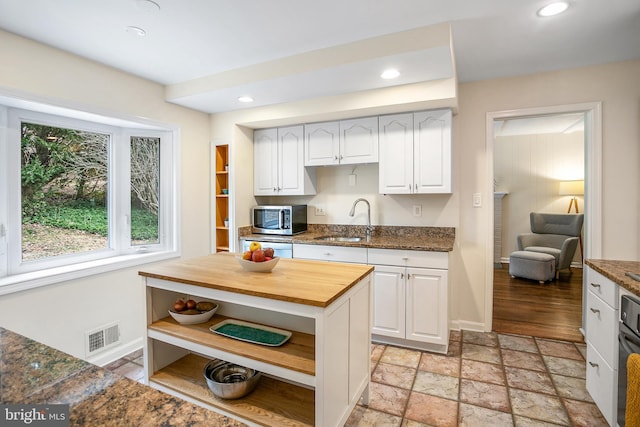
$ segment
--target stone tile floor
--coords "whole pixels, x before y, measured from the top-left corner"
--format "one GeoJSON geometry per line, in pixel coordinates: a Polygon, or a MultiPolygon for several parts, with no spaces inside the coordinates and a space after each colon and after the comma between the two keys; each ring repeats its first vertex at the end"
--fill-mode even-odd
{"type": "Polygon", "coordinates": [[[143,351],[140,349],[130,354],[107,365],[104,368],[138,382],[143,382],[144,378],[143,357],[143,351]]]}
{"type": "MultiPolygon", "coordinates": [[[[443,355],[372,343],[370,399],[368,407],[358,405],[346,423],[348,427],[379,426],[417,427],[432,426],[515,426],[519,427],[548,426],[608,426],[585,389],[585,366],[586,344],[513,335],[452,330],[448,355],[443,355]]],[[[139,351],[107,366],[111,370],[138,381],[142,380],[142,359],[139,351]]]]}

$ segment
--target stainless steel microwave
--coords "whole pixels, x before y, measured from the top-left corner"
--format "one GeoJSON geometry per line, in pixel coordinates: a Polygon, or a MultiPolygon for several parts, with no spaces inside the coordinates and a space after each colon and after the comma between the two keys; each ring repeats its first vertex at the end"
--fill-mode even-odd
{"type": "Polygon", "coordinates": [[[292,235],[307,231],[307,205],[290,205],[288,206],[256,206],[252,208],[252,232],[262,234],[292,235]]]}

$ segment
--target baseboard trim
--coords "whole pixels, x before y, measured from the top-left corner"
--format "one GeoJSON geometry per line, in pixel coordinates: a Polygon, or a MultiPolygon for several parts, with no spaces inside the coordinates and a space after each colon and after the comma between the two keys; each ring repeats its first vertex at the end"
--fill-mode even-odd
{"type": "Polygon", "coordinates": [[[108,350],[95,356],[85,359],[89,362],[99,366],[104,366],[117,360],[125,356],[138,350],[143,348],[143,337],[136,339],[132,341],[121,345],[108,350]]]}
{"type": "Polygon", "coordinates": [[[450,328],[454,330],[464,330],[480,332],[489,332],[491,331],[486,329],[486,324],[483,322],[474,322],[462,320],[450,321],[450,328]]]}

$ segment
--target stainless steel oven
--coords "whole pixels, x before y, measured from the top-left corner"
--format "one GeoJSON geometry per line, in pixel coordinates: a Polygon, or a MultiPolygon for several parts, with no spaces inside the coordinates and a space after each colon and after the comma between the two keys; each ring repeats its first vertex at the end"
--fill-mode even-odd
{"type": "Polygon", "coordinates": [[[264,205],[262,206],[256,206],[252,208],[252,232],[261,234],[292,235],[307,231],[307,205],[269,206],[264,205]]]}
{"type": "Polygon", "coordinates": [[[625,415],[627,392],[627,360],[630,354],[635,353],[640,353],[640,299],[625,295],[622,295],[621,300],[619,331],[618,340],[619,344],[618,384],[617,422],[620,427],[625,427],[625,415]]]}

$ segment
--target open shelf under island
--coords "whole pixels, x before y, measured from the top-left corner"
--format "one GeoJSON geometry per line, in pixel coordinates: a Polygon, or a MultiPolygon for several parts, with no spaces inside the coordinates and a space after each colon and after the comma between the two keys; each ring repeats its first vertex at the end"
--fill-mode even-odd
{"type": "Polygon", "coordinates": [[[204,257],[150,268],[140,272],[144,279],[147,299],[147,338],[145,342],[145,378],[149,385],[254,425],[297,425],[342,426],[360,398],[368,402],[370,363],[370,277],[373,267],[365,265],[282,259],[271,273],[255,273],[244,271],[231,254],[221,253],[204,257]],[[208,388],[203,375],[204,365],[215,357],[261,371],[263,376],[255,390],[242,399],[226,400],[215,397],[208,388]],[[292,337],[281,346],[263,346],[211,333],[208,327],[229,318],[236,319],[292,331],[292,337]],[[213,318],[203,324],[181,325],[168,316],[168,309],[178,297],[214,301],[220,306],[213,318]]]}

